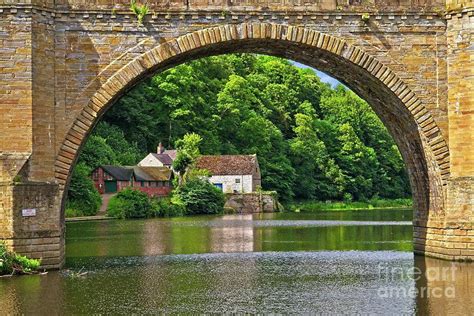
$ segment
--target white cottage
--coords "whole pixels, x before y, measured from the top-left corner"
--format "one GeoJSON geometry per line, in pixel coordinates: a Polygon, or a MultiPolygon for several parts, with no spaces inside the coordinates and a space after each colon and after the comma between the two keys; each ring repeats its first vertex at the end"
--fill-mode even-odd
{"type": "Polygon", "coordinates": [[[159,143],[159,146],[157,148],[157,153],[150,153],[138,163],[138,166],[143,167],[166,167],[171,169],[173,161],[175,160],[177,154],[177,150],[168,150],[163,147],[162,143],[159,143]]]}
{"type": "Polygon", "coordinates": [[[226,193],[248,193],[256,191],[257,187],[261,187],[261,176],[258,161],[256,155],[218,155],[214,156],[203,156],[199,157],[196,163],[196,168],[208,170],[211,174],[209,181],[221,189],[226,193]]]}

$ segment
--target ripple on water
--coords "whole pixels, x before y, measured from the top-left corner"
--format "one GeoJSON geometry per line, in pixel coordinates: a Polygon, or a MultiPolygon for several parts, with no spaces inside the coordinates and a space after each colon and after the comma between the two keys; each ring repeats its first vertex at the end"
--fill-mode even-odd
{"type": "MultiPolygon", "coordinates": [[[[173,255],[150,257],[135,257],[103,258],[98,260],[82,259],[75,264],[88,266],[94,272],[84,280],[65,280],[74,283],[75,291],[74,295],[84,295],[87,303],[80,312],[113,313],[122,313],[189,312],[193,313],[214,312],[267,312],[286,313],[290,312],[309,313],[321,310],[337,313],[348,312],[359,313],[376,310],[397,313],[402,312],[409,313],[414,311],[413,301],[404,298],[387,300],[377,296],[377,289],[387,281],[381,279],[377,267],[381,263],[408,269],[413,266],[413,257],[412,253],[385,251],[372,252],[354,251],[336,251],[332,252],[280,252],[173,255]],[[91,292],[89,287],[99,283],[105,286],[91,292]]],[[[405,288],[414,286],[411,280],[396,279],[391,282],[405,288]]]]}

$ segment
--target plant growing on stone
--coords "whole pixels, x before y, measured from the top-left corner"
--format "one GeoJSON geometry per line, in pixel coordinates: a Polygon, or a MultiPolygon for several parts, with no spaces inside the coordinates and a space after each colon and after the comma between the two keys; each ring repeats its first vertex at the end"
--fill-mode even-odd
{"type": "Polygon", "coordinates": [[[230,12],[226,10],[222,10],[224,11],[221,11],[221,16],[225,18],[225,17],[229,16],[230,12]]]}
{"type": "Polygon", "coordinates": [[[143,20],[149,11],[149,8],[147,4],[140,5],[136,3],[136,0],[131,0],[130,6],[130,10],[136,15],[138,23],[138,25],[143,25],[143,20]]]}
{"type": "Polygon", "coordinates": [[[368,13],[363,13],[361,16],[362,22],[363,20],[366,24],[368,22],[370,18],[370,14],[368,13]]]}
{"type": "Polygon", "coordinates": [[[14,252],[8,250],[6,246],[5,242],[0,242],[0,275],[27,274],[31,274],[37,271],[40,265],[40,260],[34,259],[30,259],[24,256],[19,255],[14,252]]]}

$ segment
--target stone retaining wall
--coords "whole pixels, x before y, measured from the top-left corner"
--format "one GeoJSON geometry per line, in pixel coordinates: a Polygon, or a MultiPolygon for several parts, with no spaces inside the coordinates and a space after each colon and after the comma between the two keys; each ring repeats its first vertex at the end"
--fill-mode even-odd
{"type": "Polygon", "coordinates": [[[226,194],[226,202],[225,207],[234,209],[237,213],[242,214],[246,214],[268,212],[273,212],[278,210],[278,201],[276,197],[276,192],[254,192],[252,193],[246,193],[238,194],[236,193],[226,194]]]}

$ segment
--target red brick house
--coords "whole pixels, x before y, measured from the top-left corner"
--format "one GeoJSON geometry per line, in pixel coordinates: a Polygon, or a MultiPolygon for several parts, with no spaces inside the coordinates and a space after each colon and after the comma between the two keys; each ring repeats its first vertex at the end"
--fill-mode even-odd
{"type": "Polygon", "coordinates": [[[172,189],[172,180],[173,174],[171,170],[165,167],[152,167],[130,166],[115,166],[105,165],[97,167],[92,173],[92,179],[96,187],[100,194],[118,192],[126,188],[132,188],[146,193],[150,196],[168,196],[172,189]]]}

